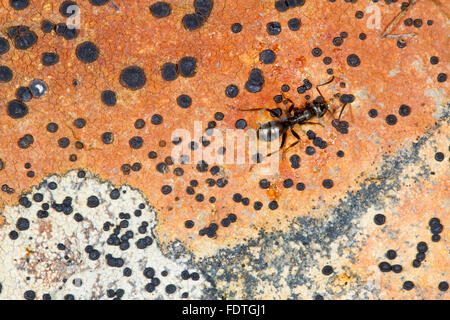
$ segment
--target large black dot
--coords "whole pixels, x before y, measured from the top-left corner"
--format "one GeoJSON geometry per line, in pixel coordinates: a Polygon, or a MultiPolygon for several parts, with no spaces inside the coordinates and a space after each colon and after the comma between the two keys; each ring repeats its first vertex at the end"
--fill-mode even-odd
{"type": "Polygon", "coordinates": [[[18,10],[22,10],[28,7],[29,5],[29,0],[10,0],[10,5],[13,9],[18,10]]]}
{"type": "Polygon", "coordinates": [[[43,65],[46,66],[51,66],[59,62],[59,58],[58,54],[50,52],[45,52],[42,54],[42,58],[41,60],[43,65]]]}
{"type": "Polygon", "coordinates": [[[25,104],[18,100],[13,100],[8,103],[7,110],[8,114],[11,118],[16,119],[22,118],[26,116],[28,112],[28,108],[25,104]]]}
{"type": "Polygon", "coordinates": [[[76,51],[76,55],[79,60],[85,63],[91,63],[97,60],[99,55],[99,51],[97,47],[94,43],[87,41],[86,41],[77,46],[76,51]]]}
{"type": "Polygon", "coordinates": [[[348,65],[352,67],[356,67],[360,65],[360,58],[355,54],[351,54],[347,57],[347,61],[348,65]]]}
{"type": "Polygon", "coordinates": [[[102,92],[101,98],[103,103],[108,106],[112,106],[116,105],[117,100],[115,92],[114,92],[110,90],[106,90],[102,92]]]}
{"type": "Polygon", "coordinates": [[[2,55],[8,52],[10,48],[10,46],[8,40],[6,38],[0,37],[0,55],[2,55]]]}
{"type": "Polygon", "coordinates": [[[200,15],[195,13],[196,14],[188,14],[184,16],[182,20],[184,27],[188,30],[192,31],[197,29],[201,27],[202,23],[204,22],[204,18],[200,15]]]}
{"type": "Polygon", "coordinates": [[[179,73],[178,67],[176,64],[172,63],[168,62],[170,63],[165,63],[162,67],[161,71],[163,79],[167,81],[171,81],[175,80],[178,76],[178,71],[179,73]]]}
{"type": "Polygon", "coordinates": [[[76,2],[70,1],[64,1],[60,6],[59,11],[62,16],[66,17],[70,17],[77,12],[75,6],[77,6],[76,2]]]}
{"type": "Polygon", "coordinates": [[[192,99],[187,95],[183,94],[179,96],[178,96],[177,100],[177,104],[182,108],[188,108],[192,103],[192,99]]]}
{"type": "Polygon", "coordinates": [[[235,98],[239,93],[239,89],[236,85],[232,84],[228,86],[227,85],[225,92],[226,96],[230,98],[235,98]]]}
{"type": "Polygon", "coordinates": [[[197,62],[195,58],[193,57],[183,57],[179,62],[179,66],[181,75],[185,77],[192,77],[194,76],[196,72],[196,68],[197,62]]]}
{"type": "Polygon", "coordinates": [[[171,9],[169,4],[165,2],[159,1],[150,6],[150,10],[152,15],[157,18],[163,18],[169,16],[171,12],[171,9]]]}
{"type": "Polygon", "coordinates": [[[12,80],[13,74],[10,68],[6,66],[0,66],[0,82],[8,82],[12,80]]]}
{"type": "Polygon", "coordinates": [[[140,68],[136,66],[131,66],[126,68],[122,71],[122,72],[120,76],[120,83],[125,87],[131,90],[136,90],[140,89],[145,85],[146,81],[146,77],[144,71],[140,68]]]}
{"type": "Polygon", "coordinates": [[[90,196],[89,198],[88,196],[87,202],[87,206],[91,208],[94,208],[98,206],[100,202],[99,201],[98,197],[94,196],[90,196]]]}
{"type": "Polygon", "coordinates": [[[272,50],[268,49],[267,50],[263,50],[260,54],[260,62],[264,63],[265,64],[271,64],[275,62],[276,56],[274,52],[272,50]]]}

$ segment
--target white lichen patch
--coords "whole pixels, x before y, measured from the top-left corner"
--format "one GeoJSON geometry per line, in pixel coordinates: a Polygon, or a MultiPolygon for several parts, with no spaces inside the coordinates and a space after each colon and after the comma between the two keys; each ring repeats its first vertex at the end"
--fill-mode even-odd
{"type": "Polygon", "coordinates": [[[100,181],[90,173],[72,171],[63,176],[52,175],[21,199],[19,205],[5,208],[3,214],[4,222],[0,229],[0,299],[112,299],[116,298],[129,299],[179,299],[184,298],[199,299],[207,283],[199,272],[187,267],[187,256],[173,260],[164,256],[152,231],[157,223],[155,211],[148,205],[140,192],[125,185],[117,189],[109,182],[100,181]]]}

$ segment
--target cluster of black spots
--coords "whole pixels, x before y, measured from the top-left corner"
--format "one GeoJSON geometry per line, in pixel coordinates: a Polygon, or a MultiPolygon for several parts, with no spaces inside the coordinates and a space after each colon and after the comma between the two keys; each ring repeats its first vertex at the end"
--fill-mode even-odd
{"type": "Polygon", "coordinates": [[[429,225],[430,231],[432,234],[431,240],[434,242],[439,242],[441,238],[440,234],[443,230],[443,226],[438,218],[432,218],[431,220],[430,218],[429,225]]]}
{"type": "Polygon", "coordinates": [[[38,38],[35,32],[34,32],[27,26],[19,25],[21,26],[15,26],[11,27],[7,30],[9,38],[10,37],[11,38],[16,49],[21,50],[25,50],[31,47],[37,42],[38,38]]]}
{"type": "Polygon", "coordinates": [[[120,81],[121,85],[130,90],[134,91],[143,88],[146,82],[146,77],[145,73],[143,69],[137,66],[129,66],[122,70],[121,74],[120,75],[120,81]]]}
{"type": "Polygon", "coordinates": [[[250,92],[251,93],[256,93],[262,90],[262,87],[264,83],[264,78],[261,70],[256,68],[250,71],[249,77],[245,85],[246,90],[250,92]]]}
{"type": "Polygon", "coordinates": [[[294,169],[298,169],[300,166],[300,160],[301,160],[299,156],[295,154],[293,155],[291,155],[289,159],[291,166],[294,169]]]}
{"type": "MultiPolygon", "coordinates": [[[[307,91],[311,89],[313,87],[311,81],[307,79],[304,79],[303,81],[303,85],[297,87],[297,93],[299,94],[303,94],[307,91]]],[[[280,101],[281,103],[281,100],[280,101]]]]}
{"type": "Polygon", "coordinates": [[[424,243],[423,241],[417,244],[417,250],[416,259],[413,260],[412,265],[415,269],[416,268],[420,267],[421,263],[425,260],[426,256],[426,252],[428,251],[428,246],[425,241],[424,243]]]}
{"type": "Polygon", "coordinates": [[[30,134],[25,134],[23,137],[19,138],[18,142],[18,146],[22,149],[26,149],[30,147],[34,142],[34,137],[30,134]]]}
{"type": "Polygon", "coordinates": [[[196,58],[187,56],[182,58],[177,64],[170,62],[164,64],[161,69],[161,73],[164,80],[168,81],[172,81],[178,78],[179,73],[184,77],[189,78],[195,76],[197,67],[197,62],[196,58]]]}
{"type": "Polygon", "coordinates": [[[195,13],[185,15],[182,20],[182,22],[185,28],[190,31],[196,30],[202,26],[206,21],[210,15],[213,7],[213,0],[194,0],[194,5],[195,13]]]}
{"type": "Polygon", "coordinates": [[[231,225],[229,224],[236,222],[237,220],[237,218],[235,214],[229,214],[227,217],[221,220],[221,224],[223,227],[227,227],[231,225]]]}
{"type": "Polygon", "coordinates": [[[199,231],[199,235],[202,236],[206,235],[210,238],[213,238],[217,236],[216,232],[217,232],[219,226],[215,223],[211,223],[209,226],[204,228],[199,231]]]}
{"type": "Polygon", "coordinates": [[[169,4],[165,2],[159,1],[150,6],[150,11],[151,13],[154,17],[159,19],[162,18],[169,16],[171,13],[171,8],[169,4]]]}
{"type": "Polygon", "coordinates": [[[97,60],[99,56],[99,50],[97,46],[93,43],[89,41],[87,41],[78,45],[76,49],[76,57],[81,61],[86,64],[91,63],[97,60]]]}
{"type": "Polygon", "coordinates": [[[300,7],[304,5],[305,4],[305,0],[280,0],[275,2],[275,8],[280,12],[284,12],[291,8],[300,7]]]}

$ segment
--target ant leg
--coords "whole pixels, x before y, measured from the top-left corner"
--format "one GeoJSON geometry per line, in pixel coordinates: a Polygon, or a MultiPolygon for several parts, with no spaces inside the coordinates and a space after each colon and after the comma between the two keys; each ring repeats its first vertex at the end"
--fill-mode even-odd
{"type": "Polygon", "coordinates": [[[266,157],[269,157],[274,154],[279,152],[284,146],[286,142],[287,134],[287,132],[284,132],[282,136],[282,139],[279,149],[273,152],[267,154],[266,157]]]}
{"type": "Polygon", "coordinates": [[[293,135],[297,140],[293,143],[289,145],[286,149],[283,150],[283,159],[285,154],[290,148],[291,148],[298,144],[298,143],[302,141],[301,140],[300,136],[297,133],[292,127],[290,130],[293,135]]]}
{"type": "Polygon", "coordinates": [[[247,109],[234,107],[232,106],[228,106],[231,108],[235,110],[242,111],[257,111],[264,110],[270,113],[272,117],[280,118],[280,115],[276,114],[273,110],[266,108],[251,108],[247,109]]]}
{"type": "Polygon", "coordinates": [[[321,97],[322,97],[323,100],[326,101],[325,97],[323,95],[319,89],[320,86],[322,86],[326,85],[330,83],[334,80],[334,76],[333,76],[326,82],[316,86],[316,89],[321,97]]]}
{"type": "Polygon", "coordinates": [[[310,124],[319,125],[323,127],[324,127],[323,123],[315,122],[304,122],[301,124],[310,124]]]}
{"type": "Polygon", "coordinates": [[[338,118],[338,122],[340,122],[340,121],[343,111],[345,108],[347,104],[346,102],[342,107],[338,118]]]}
{"type": "Polygon", "coordinates": [[[289,104],[290,102],[290,106],[287,108],[286,113],[287,111],[287,115],[291,115],[292,111],[293,110],[295,105],[293,101],[290,99],[285,99],[284,101],[288,102],[289,104]]]}

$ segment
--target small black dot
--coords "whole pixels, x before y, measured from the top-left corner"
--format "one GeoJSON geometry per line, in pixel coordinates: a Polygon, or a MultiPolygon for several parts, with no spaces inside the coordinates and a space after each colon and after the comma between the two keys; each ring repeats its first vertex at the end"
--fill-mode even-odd
{"type": "Polygon", "coordinates": [[[332,180],[330,179],[326,179],[324,180],[323,180],[322,184],[324,188],[328,189],[332,188],[334,184],[332,180]]]}
{"type": "Polygon", "coordinates": [[[383,225],[386,221],[386,217],[382,214],[377,214],[374,216],[374,220],[375,224],[379,225],[383,225]]]}
{"type": "Polygon", "coordinates": [[[43,52],[41,60],[43,65],[46,66],[51,66],[56,64],[59,62],[59,58],[58,54],[49,52],[43,52]]]}
{"type": "Polygon", "coordinates": [[[327,275],[325,276],[331,275],[334,271],[332,267],[333,266],[327,265],[323,267],[322,270],[322,274],[327,275]]]}
{"type": "Polygon", "coordinates": [[[0,66],[0,82],[8,82],[12,80],[13,75],[12,71],[9,67],[5,66],[0,66]]]}
{"type": "Polygon", "coordinates": [[[391,114],[390,116],[389,114],[386,118],[386,123],[389,125],[395,125],[397,122],[397,118],[396,116],[391,114]]]}
{"type": "Polygon", "coordinates": [[[235,126],[238,129],[242,129],[246,128],[247,124],[247,123],[244,119],[240,119],[236,121],[235,126]]]}
{"type": "Polygon", "coordinates": [[[196,13],[192,14],[188,14],[183,17],[182,22],[185,28],[188,30],[192,31],[197,29],[200,28],[205,19],[205,18],[200,15],[196,13]]]}
{"type": "Polygon", "coordinates": [[[319,48],[315,48],[312,50],[312,54],[314,57],[318,57],[322,55],[322,50],[319,48]]]}
{"type": "Polygon", "coordinates": [[[153,116],[152,114],[151,122],[152,124],[157,125],[161,124],[163,120],[163,117],[162,116],[158,114],[154,114],[153,116]]]}
{"type": "Polygon", "coordinates": [[[378,111],[375,109],[371,109],[370,111],[369,109],[368,115],[369,113],[369,117],[374,118],[376,118],[378,115],[378,111]]]}
{"type": "Polygon", "coordinates": [[[233,25],[232,23],[231,29],[233,33],[238,33],[242,31],[242,25],[239,23],[234,23],[233,25]]]}
{"type": "Polygon", "coordinates": [[[106,132],[102,134],[101,138],[104,144],[112,144],[114,140],[114,138],[113,133],[109,132],[106,132]]]}
{"type": "Polygon", "coordinates": [[[432,56],[430,59],[430,63],[433,65],[435,65],[439,63],[439,58],[435,56],[432,56]]]}
{"type": "Polygon", "coordinates": [[[437,78],[437,81],[440,82],[445,82],[447,79],[447,74],[443,73],[440,73],[437,78]]]}
{"type": "Polygon", "coordinates": [[[405,105],[401,105],[399,109],[399,115],[405,117],[409,115],[410,115],[411,112],[411,108],[409,106],[405,105]]]}
{"type": "Polygon", "coordinates": [[[143,143],[143,139],[140,137],[138,136],[134,136],[136,137],[132,137],[129,141],[129,144],[131,148],[136,149],[140,149],[142,147],[143,143]]]}
{"type": "Polygon", "coordinates": [[[301,22],[300,19],[296,18],[293,18],[288,21],[288,26],[291,31],[295,31],[299,30],[301,26],[301,22]]]}
{"type": "Polygon", "coordinates": [[[100,202],[99,201],[98,197],[94,196],[90,196],[89,198],[88,196],[87,202],[87,206],[90,208],[94,208],[98,206],[100,202]]]}
{"type": "Polygon", "coordinates": [[[403,284],[403,289],[407,290],[408,291],[409,291],[414,288],[414,283],[411,281],[405,281],[403,284]]]}
{"type": "Polygon", "coordinates": [[[25,104],[18,100],[13,100],[9,102],[8,103],[7,108],[7,112],[10,117],[14,119],[19,119],[25,117],[28,113],[28,108],[25,104]]]}
{"type": "Polygon", "coordinates": [[[444,155],[442,152],[437,152],[435,155],[435,160],[439,162],[443,161],[445,156],[444,155]]]}
{"type": "Polygon", "coordinates": [[[360,65],[360,58],[355,54],[350,54],[347,58],[347,62],[349,66],[354,67],[356,67],[360,65]]]}

